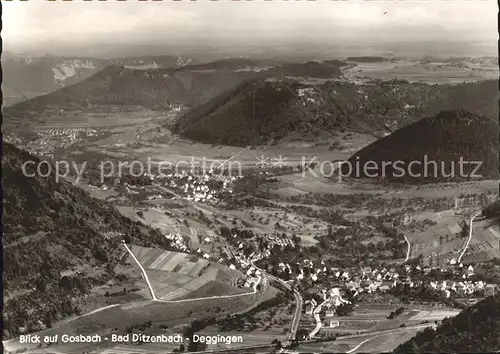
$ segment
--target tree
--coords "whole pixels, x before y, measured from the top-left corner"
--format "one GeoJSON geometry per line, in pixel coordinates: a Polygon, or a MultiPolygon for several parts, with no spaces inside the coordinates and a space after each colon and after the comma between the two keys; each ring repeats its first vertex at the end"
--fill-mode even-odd
{"type": "Polygon", "coordinates": [[[47,327],[47,328],[51,328],[52,326],[52,316],[51,312],[47,312],[45,315],[45,317],[44,322],[47,327]]]}
{"type": "Polygon", "coordinates": [[[191,339],[193,338],[191,338],[188,345],[187,351],[190,352],[204,351],[206,349],[207,345],[206,343],[196,342],[191,339]]]}
{"type": "Polygon", "coordinates": [[[336,312],[338,316],[348,316],[353,312],[353,308],[352,304],[348,303],[347,304],[343,304],[339,305],[336,309],[336,312]]]}

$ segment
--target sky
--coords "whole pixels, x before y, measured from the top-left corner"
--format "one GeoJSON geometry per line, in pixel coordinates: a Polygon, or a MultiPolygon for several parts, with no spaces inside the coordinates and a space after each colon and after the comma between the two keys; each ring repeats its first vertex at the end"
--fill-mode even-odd
{"type": "Polygon", "coordinates": [[[461,42],[482,41],[496,44],[498,6],[495,0],[393,1],[355,1],[335,2],[329,1],[301,2],[266,2],[255,0],[251,2],[232,2],[225,0],[217,2],[202,1],[192,2],[149,2],[126,1],[86,2],[75,0],[71,2],[31,0],[10,2],[2,1],[4,50],[8,52],[42,52],[48,54],[70,48],[99,48],[105,52],[113,47],[140,45],[154,47],[211,45],[216,46],[238,46],[279,45],[285,43],[307,43],[317,45],[360,43],[405,42],[461,42]]]}

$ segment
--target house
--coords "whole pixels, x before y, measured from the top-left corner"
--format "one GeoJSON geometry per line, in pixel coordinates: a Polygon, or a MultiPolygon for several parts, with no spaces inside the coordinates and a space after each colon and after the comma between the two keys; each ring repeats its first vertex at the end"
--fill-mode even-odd
{"type": "Polygon", "coordinates": [[[306,305],[305,309],[305,313],[311,315],[313,314],[313,311],[315,306],[311,303],[310,303],[306,305]]]}
{"type": "Polygon", "coordinates": [[[496,287],[498,287],[494,284],[487,284],[484,289],[485,296],[489,296],[494,295],[496,291],[496,287]]]}
{"type": "Polygon", "coordinates": [[[328,310],[327,312],[326,310],[325,316],[328,317],[333,317],[334,315],[334,310],[328,310]]]}
{"type": "Polygon", "coordinates": [[[331,328],[335,328],[339,326],[340,324],[338,320],[334,321],[332,321],[334,320],[330,321],[329,326],[331,328]]]}
{"type": "Polygon", "coordinates": [[[386,285],[383,285],[378,288],[380,290],[378,291],[384,292],[388,291],[390,288],[390,287],[386,285]]]}
{"type": "Polygon", "coordinates": [[[366,275],[372,272],[372,271],[371,267],[363,267],[362,270],[363,275],[366,275]]]}

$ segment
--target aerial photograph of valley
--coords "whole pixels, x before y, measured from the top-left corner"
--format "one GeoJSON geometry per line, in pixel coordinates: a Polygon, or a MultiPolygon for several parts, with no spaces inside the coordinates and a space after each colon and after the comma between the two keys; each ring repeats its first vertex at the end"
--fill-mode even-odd
{"type": "Polygon", "coordinates": [[[2,51],[3,329],[3,352],[37,354],[291,353],[447,353],[500,352],[500,162],[498,28],[498,4],[493,1],[347,1],[343,2],[229,1],[129,1],[124,2],[2,1],[2,51]]]}

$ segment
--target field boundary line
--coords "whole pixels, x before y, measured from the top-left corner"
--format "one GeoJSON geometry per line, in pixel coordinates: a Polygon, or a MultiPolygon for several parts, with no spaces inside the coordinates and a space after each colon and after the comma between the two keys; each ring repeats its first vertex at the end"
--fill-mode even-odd
{"type": "Polygon", "coordinates": [[[258,292],[257,288],[259,284],[260,284],[262,280],[262,276],[259,275],[257,281],[253,286],[251,291],[246,293],[231,295],[225,295],[206,297],[196,298],[192,299],[170,300],[162,300],[157,298],[155,294],[154,290],[150,282],[146,271],[139,261],[135,256],[128,246],[124,243],[122,243],[137,264],[139,266],[150,291],[152,296],[152,300],[156,302],[167,303],[180,303],[197,301],[217,299],[234,298],[245,296],[255,295],[258,292]]]}
{"type": "Polygon", "coordinates": [[[467,250],[473,235],[473,222],[476,217],[480,215],[481,215],[482,212],[478,212],[472,216],[470,220],[469,229],[469,236],[468,238],[465,246],[457,261],[458,264],[460,264],[461,260],[465,254],[467,250]]]}

